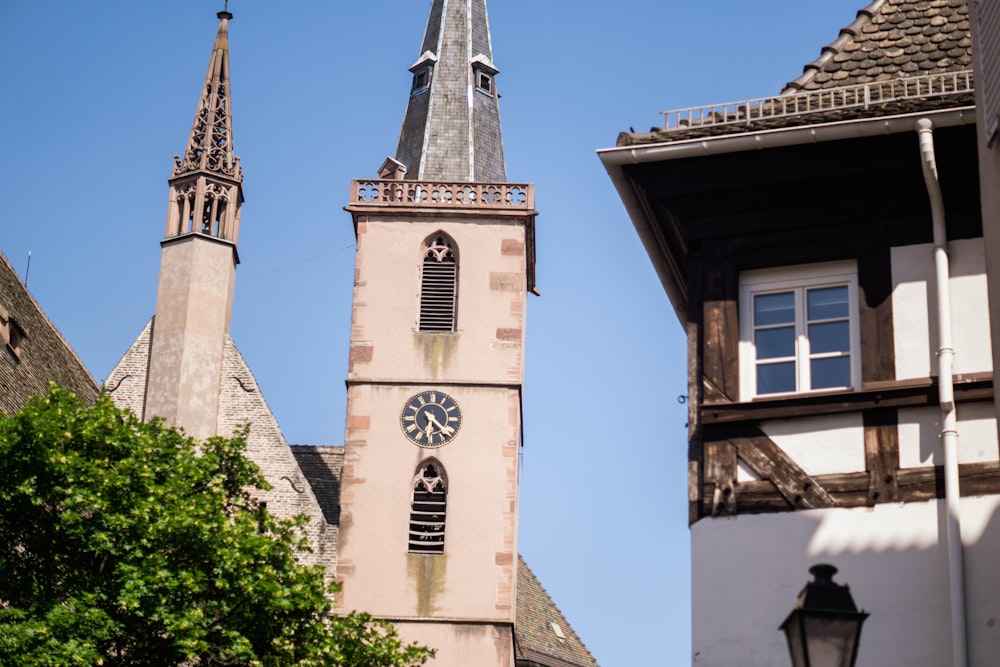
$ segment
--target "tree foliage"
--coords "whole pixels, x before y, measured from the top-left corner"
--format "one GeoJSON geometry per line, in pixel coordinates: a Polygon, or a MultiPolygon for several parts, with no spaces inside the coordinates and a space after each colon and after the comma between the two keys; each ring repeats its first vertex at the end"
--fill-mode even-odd
{"type": "Polygon", "coordinates": [[[148,667],[185,665],[399,667],[423,664],[434,652],[402,642],[391,626],[363,614],[335,615],[321,568],[299,565],[295,554],[307,547],[300,529],[306,519],[280,520],[270,515],[252,492],[268,487],[259,469],[244,456],[244,437],[210,439],[200,444],[160,422],[145,423],[102,396],[91,408],[63,389],[53,386],[47,395],[34,399],[18,414],[0,419],[0,664],[33,667],[72,665],[141,666],[148,667]]]}

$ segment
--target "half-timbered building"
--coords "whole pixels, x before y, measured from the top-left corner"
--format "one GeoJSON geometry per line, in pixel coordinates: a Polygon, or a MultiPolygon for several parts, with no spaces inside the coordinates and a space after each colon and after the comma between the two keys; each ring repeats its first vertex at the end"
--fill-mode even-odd
{"type": "Polygon", "coordinates": [[[813,563],[831,562],[870,616],[863,633],[858,664],[993,665],[1000,647],[1000,584],[992,567],[1000,550],[1000,477],[980,188],[970,9],[965,0],[874,0],[778,96],[667,112],[663,128],[621,134],[616,147],[599,152],[688,337],[689,421],[688,493],[692,548],[693,663],[709,665],[777,665],[788,660],[780,625],[813,563]]]}

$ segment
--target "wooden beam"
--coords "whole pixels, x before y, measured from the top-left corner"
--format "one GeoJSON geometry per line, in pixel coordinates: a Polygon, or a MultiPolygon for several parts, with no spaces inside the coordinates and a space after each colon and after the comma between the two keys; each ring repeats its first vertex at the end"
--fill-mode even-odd
{"type": "MultiPolygon", "coordinates": [[[[736,488],[739,514],[751,514],[785,512],[797,509],[771,480],[760,480],[739,482],[736,488]]],[[[922,467],[902,469],[898,472],[898,502],[924,502],[944,498],[943,467],[922,467]]],[[[814,476],[814,480],[824,488],[840,507],[865,507],[868,503],[870,477],[868,472],[857,472],[814,476]]],[[[962,497],[1000,494],[1000,462],[992,461],[964,464],[960,465],[960,488],[962,497]]],[[[706,516],[711,513],[711,503],[715,490],[715,483],[707,483],[703,512],[706,516]]]]}
{"type": "Polygon", "coordinates": [[[898,475],[899,467],[898,411],[890,408],[864,411],[863,416],[866,469],[869,474],[869,480],[866,504],[872,506],[880,502],[894,502],[899,500],[898,475]]]}
{"type": "Polygon", "coordinates": [[[701,345],[703,362],[704,388],[707,399],[733,401],[739,399],[739,373],[738,362],[739,326],[737,309],[738,287],[738,275],[733,264],[725,260],[722,251],[717,248],[707,248],[702,266],[703,274],[703,324],[701,345]]]}
{"type": "Polygon", "coordinates": [[[687,338],[688,380],[687,406],[688,410],[688,480],[689,526],[702,517],[702,496],[704,488],[703,469],[704,452],[699,407],[704,400],[702,376],[702,357],[701,346],[703,326],[702,321],[702,264],[700,260],[692,259],[687,264],[689,295],[687,321],[685,328],[687,338]]]}
{"type": "Polygon", "coordinates": [[[761,478],[770,480],[795,509],[807,509],[838,506],[836,502],[816,479],[812,478],[789,456],[757,427],[747,429],[748,433],[747,437],[729,439],[735,445],[739,457],[761,478]]]}
{"type": "Polygon", "coordinates": [[[883,224],[868,227],[861,240],[861,246],[858,256],[858,265],[860,344],[862,382],[895,380],[894,342],[892,300],[891,252],[883,224]]]}
{"type": "MultiPolygon", "coordinates": [[[[700,419],[701,423],[706,426],[716,424],[752,422],[769,419],[782,419],[844,413],[880,408],[918,407],[938,405],[936,380],[932,378],[923,379],[873,383],[864,387],[859,391],[845,391],[803,394],[738,403],[706,403],[702,405],[700,419]]],[[[967,402],[993,400],[993,382],[991,374],[987,380],[979,376],[957,381],[955,385],[955,397],[958,402],[967,402]]]]}
{"type": "Polygon", "coordinates": [[[737,484],[737,448],[727,441],[709,443],[705,444],[705,482],[713,485],[711,512],[712,516],[737,514],[736,488],[737,484]]]}

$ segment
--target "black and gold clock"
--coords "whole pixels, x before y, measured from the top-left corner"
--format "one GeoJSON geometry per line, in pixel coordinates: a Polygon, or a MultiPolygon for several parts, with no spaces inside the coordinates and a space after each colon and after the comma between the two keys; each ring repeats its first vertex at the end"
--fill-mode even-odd
{"type": "Polygon", "coordinates": [[[449,443],[457,436],[462,423],[462,416],[460,408],[456,400],[447,394],[433,390],[421,392],[411,397],[405,404],[400,415],[400,424],[404,434],[409,440],[418,446],[432,448],[439,447],[449,443]]]}

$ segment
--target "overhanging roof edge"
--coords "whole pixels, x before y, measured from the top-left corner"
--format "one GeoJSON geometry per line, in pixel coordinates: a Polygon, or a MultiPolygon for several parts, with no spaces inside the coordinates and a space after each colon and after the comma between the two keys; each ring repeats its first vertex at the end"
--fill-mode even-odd
{"type": "Polygon", "coordinates": [[[975,107],[970,105],[965,107],[914,112],[899,115],[847,120],[830,123],[770,129],[711,137],[706,137],[638,146],[616,147],[596,150],[606,167],[612,164],[618,165],[637,164],[698,156],[704,156],[846,139],[914,131],[914,122],[920,118],[930,118],[938,128],[975,123],[975,107]]]}

